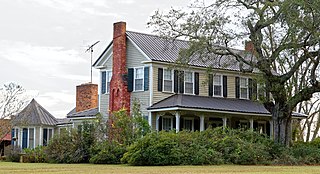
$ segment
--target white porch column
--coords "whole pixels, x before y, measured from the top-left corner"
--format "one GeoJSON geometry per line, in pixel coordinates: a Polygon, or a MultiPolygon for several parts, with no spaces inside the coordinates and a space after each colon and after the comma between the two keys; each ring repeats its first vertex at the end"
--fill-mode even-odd
{"type": "Polygon", "coordinates": [[[43,144],[42,145],[43,139],[43,134],[42,136],[43,132],[42,126],[40,126],[39,129],[39,144],[37,144],[42,146],[43,144]]]}
{"type": "Polygon", "coordinates": [[[250,130],[254,131],[253,130],[253,118],[250,118],[249,122],[250,120],[250,130]]]}
{"type": "Polygon", "coordinates": [[[223,122],[223,129],[225,129],[227,125],[227,117],[224,117],[222,118],[223,122]]]}
{"type": "Polygon", "coordinates": [[[200,118],[200,131],[204,131],[204,115],[201,115],[200,118]]]}
{"type": "Polygon", "coordinates": [[[274,131],[273,124],[273,120],[271,120],[273,119],[269,120],[270,128],[270,139],[273,139],[274,137],[274,131]]]}
{"type": "Polygon", "coordinates": [[[159,120],[160,116],[158,115],[156,115],[156,131],[159,131],[159,120]]]}
{"type": "Polygon", "coordinates": [[[176,132],[179,132],[180,126],[180,112],[177,111],[175,114],[176,120],[176,132]]]}
{"type": "Polygon", "coordinates": [[[152,113],[150,111],[148,114],[148,122],[150,127],[152,128],[152,113]]]}

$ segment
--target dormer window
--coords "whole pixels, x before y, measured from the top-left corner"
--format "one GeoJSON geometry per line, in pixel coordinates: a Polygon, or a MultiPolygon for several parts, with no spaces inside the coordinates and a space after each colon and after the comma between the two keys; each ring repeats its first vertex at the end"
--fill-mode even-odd
{"type": "Polygon", "coordinates": [[[164,69],[163,72],[163,88],[165,92],[172,92],[173,84],[172,70],[166,69],[164,69]]]}
{"type": "Polygon", "coordinates": [[[214,75],[213,78],[213,95],[216,96],[222,96],[222,76],[220,75],[214,75]]]}
{"type": "Polygon", "coordinates": [[[242,78],[241,76],[240,81],[240,98],[243,99],[248,99],[248,79],[246,78],[242,78]]]}
{"type": "Polygon", "coordinates": [[[193,94],[194,81],[193,77],[193,73],[191,72],[185,72],[184,76],[185,88],[185,93],[189,94],[193,94]]]}

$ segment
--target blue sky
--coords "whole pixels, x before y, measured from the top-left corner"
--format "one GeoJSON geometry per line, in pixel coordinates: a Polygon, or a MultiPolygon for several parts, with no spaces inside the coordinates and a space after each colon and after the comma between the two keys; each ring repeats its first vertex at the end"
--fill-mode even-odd
{"type": "MultiPolygon", "coordinates": [[[[0,84],[11,82],[15,82],[21,85],[27,90],[29,95],[35,99],[52,114],[56,117],[64,117],[75,105],[75,86],[90,81],[90,54],[85,52],[87,46],[97,41],[101,42],[95,46],[93,58],[95,60],[111,40],[113,24],[114,22],[123,21],[127,22],[127,30],[149,33],[152,31],[145,26],[149,18],[156,9],[166,10],[172,7],[186,7],[190,0],[76,0],[0,0],[1,4],[0,9],[0,67],[0,84]]],[[[98,83],[98,71],[94,69],[93,76],[93,83],[98,83]]]]}

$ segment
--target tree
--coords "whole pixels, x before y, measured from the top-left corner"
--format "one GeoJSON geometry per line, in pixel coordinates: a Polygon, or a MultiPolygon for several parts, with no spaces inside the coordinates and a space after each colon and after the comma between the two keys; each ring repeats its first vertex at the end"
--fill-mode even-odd
{"type": "Polygon", "coordinates": [[[0,144],[2,140],[2,139],[6,134],[10,133],[10,129],[11,125],[9,119],[13,116],[20,112],[22,108],[26,105],[27,97],[26,97],[24,88],[22,86],[12,82],[11,83],[5,84],[0,88],[0,144]]]}
{"type": "Polygon", "coordinates": [[[199,59],[202,61],[211,61],[225,55],[231,56],[242,65],[242,71],[246,72],[258,69],[265,85],[266,91],[271,93],[273,98],[264,102],[271,112],[274,125],[274,139],[278,143],[289,145],[291,138],[291,119],[292,111],[296,109],[297,104],[311,99],[313,94],[320,91],[319,74],[320,49],[319,51],[320,1],[316,0],[311,1],[307,0],[217,0],[207,5],[205,2],[197,1],[191,4],[188,9],[172,9],[165,13],[156,11],[148,24],[160,35],[170,39],[183,38],[189,40],[190,47],[180,52],[179,62],[187,64],[194,59],[199,59]],[[288,81],[296,75],[302,67],[310,67],[299,78],[306,78],[305,83],[298,88],[295,86],[287,86],[288,81]],[[248,40],[252,47],[248,47],[253,54],[234,49],[246,40],[248,40]],[[285,68],[287,72],[280,72],[279,68],[285,68]],[[289,60],[290,64],[285,61],[289,60]]]}

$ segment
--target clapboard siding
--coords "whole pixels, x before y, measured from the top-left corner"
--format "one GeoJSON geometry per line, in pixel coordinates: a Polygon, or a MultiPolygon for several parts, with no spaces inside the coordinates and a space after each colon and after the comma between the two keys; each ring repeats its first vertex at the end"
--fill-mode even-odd
{"type": "Polygon", "coordinates": [[[202,96],[208,96],[208,83],[207,76],[206,72],[199,72],[199,95],[202,96]]]}
{"type": "Polygon", "coordinates": [[[149,101],[150,97],[149,96],[149,92],[132,92],[131,95],[131,99],[130,104],[131,102],[131,108],[130,108],[132,112],[132,109],[134,101],[135,101],[139,102],[141,111],[143,116],[148,116],[147,106],[148,108],[149,106],[149,101]]]}
{"type": "Polygon", "coordinates": [[[153,97],[152,104],[153,104],[162,100],[165,98],[166,98],[174,94],[175,93],[162,92],[158,91],[158,68],[163,68],[163,66],[154,64],[153,67],[153,97]]]}
{"type": "Polygon", "coordinates": [[[227,84],[228,94],[228,98],[235,98],[235,76],[233,75],[228,75],[227,78],[227,84]]]}
{"type": "Polygon", "coordinates": [[[140,67],[145,65],[143,64],[142,63],[142,62],[148,60],[148,59],[143,55],[142,54],[134,45],[130,40],[127,40],[127,68],[140,67]]]}
{"type": "Polygon", "coordinates": [[[100,112],[104,118],[107,118],[108,114],[109,106],[109,94],[102,94],[100,98],[100,112]]]}

